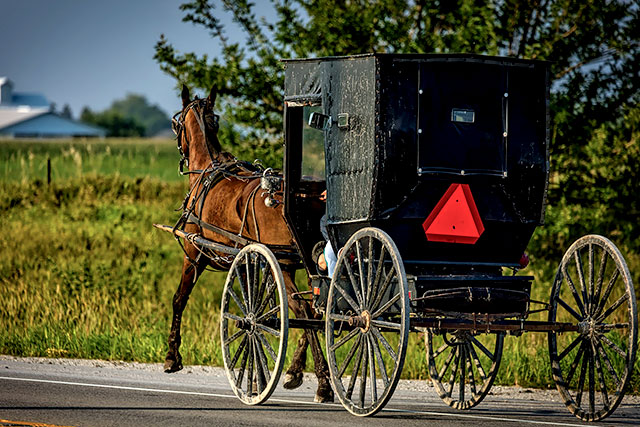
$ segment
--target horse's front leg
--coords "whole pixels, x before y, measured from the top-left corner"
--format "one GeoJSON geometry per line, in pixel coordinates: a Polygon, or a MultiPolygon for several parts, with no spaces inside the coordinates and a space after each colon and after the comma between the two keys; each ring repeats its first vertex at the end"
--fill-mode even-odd
{"type": "MultiPolygon", "coordinates": [[[[173,313],[170,332],[168,340],[169,349],[166,356],[164,366],[164,371],[168,373],[177,372],[183,368],[181,356],[179,350],[181,343],[181,335],[180,331],[181,325],[182,315],[194,286],[197,280],[206,267],[206,263],[202,261],[194,264],[185,255],[183,266],[181,279],[173,299],[173,313]]],[[[189,253],[190,257],[195,254],[189,253]]],[[[187,251],[191,253],[196,251],[187,251]]]]}

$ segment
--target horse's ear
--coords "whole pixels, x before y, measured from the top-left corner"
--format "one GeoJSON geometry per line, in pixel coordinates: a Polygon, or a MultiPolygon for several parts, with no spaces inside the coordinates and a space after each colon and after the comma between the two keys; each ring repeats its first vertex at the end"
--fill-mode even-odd
{"type": "Polygon", "coordinates": [[[215,85],[215,83],[211,88],[209,95],[207,99],[210,106],[213,109],[215,105],[215,103],[217,96],[217,89],[215,85]]]}
{"type": "Polygon", "coordinates": [[[188,87],[184,84],[183,83],[182,93],[181,91],[181,96],[183,107],[185,109],[190,102],[190,95],[188,87]]]}

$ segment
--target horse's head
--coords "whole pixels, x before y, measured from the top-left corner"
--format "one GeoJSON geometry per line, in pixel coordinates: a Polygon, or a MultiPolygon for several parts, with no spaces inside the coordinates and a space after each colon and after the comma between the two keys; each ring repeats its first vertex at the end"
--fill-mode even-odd
{"type": "Polygon", "coordinates": [[[191,101],[188,88],[184,84],[181,95],[183,107],[172,119],[173,130],[177,137],[178,149],[181,155],[180,168],[181,173],[185,161],[189,170],[198,169],[203,170],[213,162],[221,161],[222,149],[217,134],[219,127],[219,116],[213,112],[217,93],[215,87],[212,88],[208,97],[201,99],[197,97],[191,101]]]}

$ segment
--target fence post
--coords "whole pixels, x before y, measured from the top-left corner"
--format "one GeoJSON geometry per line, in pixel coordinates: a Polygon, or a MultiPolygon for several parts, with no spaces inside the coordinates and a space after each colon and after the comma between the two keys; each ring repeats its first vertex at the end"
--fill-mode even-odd
{"type": "Polygon", "coordinates": [[[50,185],[51,183],[51,160],[49,155],[47,158],[47,184],[50,185]]]}

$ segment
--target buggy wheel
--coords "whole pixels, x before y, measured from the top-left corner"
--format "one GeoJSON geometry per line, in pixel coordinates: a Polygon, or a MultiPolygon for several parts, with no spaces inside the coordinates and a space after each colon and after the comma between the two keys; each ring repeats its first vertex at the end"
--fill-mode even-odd
{"type": "Polygon", "coordinates": [[[326,312],[326,348],[332,386],[344,407],[354,415],[363,416],[373,415],[385,406],[392,395],[400,376],[405,358],[409,329],[409,305],[407,279],[400,255],[395,244],[385,232],[375,228],[365,228],[356,232],[348,241],[339,255],[329,291],[326,312]]]}
{"type": "Polygon", "coordinates": [[[550,332],[548,336],[552,372],[557,388],[572,414],[584,421],[597,421],[609,416],[621,402],[632,372],[635,360],[637,341],[637,322],[636,299],[629,270],[619,250],[610,240],[598,235],[589,235],[579,239],[567,250],[559,266],[551,293],[549,316],[549,322],[570,322],[578,325],[578,331],[561,333],[550,332]]]}
{"type": "Polygon", "coordinates": [[[246,404],[253,405],[265,402],[276,388],[282,370],[286,352],[288,332],[288,303],[281,269],[273,253],[262,244],[252,244],[242,249],[235,258],[232,264],[224,286],[221,305],[221,341],[225,370],[231,386],[237,397],[246,404]]]}
{"type": "Polygon", "coordinates": [[[501,359],[504,339],[504,333],[487,334],[477,335],[467,331],[455,331],[450,334],[444,333],[438,335],[430,328],[425,335],[425,342],[430,376],[433,384],[440,397],[447,405],[460,410],[469,409],[480,403],[488,393],[497,374],[501,359]]]}

